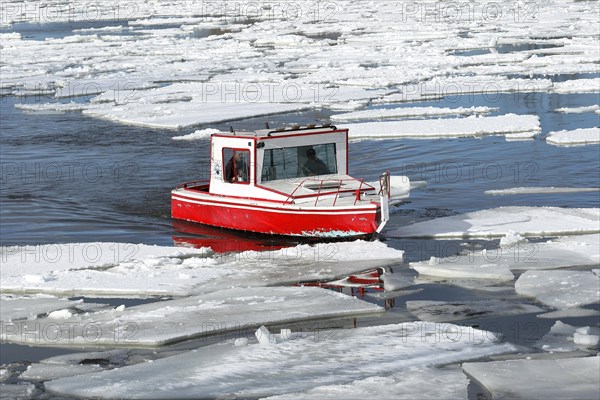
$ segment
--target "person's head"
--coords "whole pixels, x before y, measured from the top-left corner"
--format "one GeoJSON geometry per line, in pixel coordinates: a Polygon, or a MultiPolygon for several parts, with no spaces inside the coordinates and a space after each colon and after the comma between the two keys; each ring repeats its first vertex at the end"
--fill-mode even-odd
{"type": "Polygon", "coordinates": [[[316,156],[316,151],[312,148],[311,148],[306,151],[307,158],[308,157],[310,159],[314,159],[316,156]]]}

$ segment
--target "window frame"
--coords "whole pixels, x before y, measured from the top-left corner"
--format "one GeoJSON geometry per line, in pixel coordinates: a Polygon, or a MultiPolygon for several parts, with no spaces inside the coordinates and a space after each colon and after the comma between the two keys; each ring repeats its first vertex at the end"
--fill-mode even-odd
{"type": "Polygon", "coordinates": [[[250,149],[246,148],[222,147],[222,169],[223,173],[222,176],[223,182],[227,184],[250,185],[252,180],[251,155],[250,149]],[[247,181],[239,182],[240,181],[229,182],[226,177],[227,173],[227,165],[230,159],[226,159],[225,152],[227,151],[231,151],[231,156],[233,159],[235,170],[235,156],[237,152],[242,152],[247,154],[247,171],[248,177],[247,181]]]}

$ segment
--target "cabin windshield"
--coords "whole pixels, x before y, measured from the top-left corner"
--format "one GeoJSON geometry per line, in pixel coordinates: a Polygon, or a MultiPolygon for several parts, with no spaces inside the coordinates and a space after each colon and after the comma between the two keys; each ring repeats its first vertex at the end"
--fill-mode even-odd
{"type": "Polygon", "coordinates": [[[269,149],[265,149],[261,176],[262,182],[285,179],[333,174],[337,174],[337,156],[335,143],[328,143],[326,144],[310,145],[269,149]]]}

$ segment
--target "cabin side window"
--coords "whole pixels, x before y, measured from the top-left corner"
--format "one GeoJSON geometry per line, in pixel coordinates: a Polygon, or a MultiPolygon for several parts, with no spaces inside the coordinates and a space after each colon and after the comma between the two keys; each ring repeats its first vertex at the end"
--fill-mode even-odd
{"type": "Polygon", "coordinates": [[[337,156],[335,143],[291,147],[268,149],[264,151],[263,165],[261,173],[261,178],[262,182],[285,179],[291,179],[303,177],[337,174],[337,156]]]}
{"type": "Polygon", "coordinates": [[[223,169],[224,173],[223,175],[224,181],[231,183],[245,184],[249,184],[250,180],[250,151],[246,149],[223,148],[223,169]]]}

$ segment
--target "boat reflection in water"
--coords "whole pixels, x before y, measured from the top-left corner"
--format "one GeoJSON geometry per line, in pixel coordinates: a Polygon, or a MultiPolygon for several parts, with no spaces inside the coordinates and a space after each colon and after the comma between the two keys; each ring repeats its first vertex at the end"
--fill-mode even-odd
{"type": "MultiPolygon", "coordinates": [[[[265,235],[213,227],[195,223],[178,220],[172,220],[172,225],[176,234],[172,236],[175,246],[199,248],[209,248],[216,253],[237,253],[247,251],[275,251],[285,248],[293,247],[302,244],[311,244],[322,243],[323,240],[307,238],[265,235]]],[[[392,272],[382,268],[374,268],[330,282],[303,282],[296,285],[309,286],[316,286],[346,294],[365,300],[371,300],[365,294],[384,291],[383,282],[380,277],[384,274],[392,272]]],[[[385,299],[381,305],[387,309],[394,307],[395,299],[385,299]]]]}
{"type": "Polygon", "coordinates": [[[317,240],[308,238],[288,237],[258,234],[249,232],[237,231],[179,220],[172,219],[172,224],[173,228],[176,233],[172,237],[175,246],[199,248],[209,248],[216,253],[224,253],[250,251],[268,251],[279,250],[283,248],[296,246],[300,244],[310,244],[317,243],[317,240]]]}

